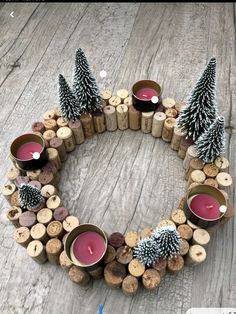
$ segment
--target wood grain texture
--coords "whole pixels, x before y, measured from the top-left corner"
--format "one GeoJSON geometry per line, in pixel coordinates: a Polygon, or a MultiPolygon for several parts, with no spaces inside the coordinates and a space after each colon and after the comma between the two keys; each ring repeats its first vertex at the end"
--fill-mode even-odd
{"type": "MultiPolygon", "coordinates": [[[[171,97],[177,100],[185,100],[209,58],[214,55],[217,60],[217,99],[219,111],[226,117],[227,141],[227,157],[230,161],[230,173],[235,181],[236,165],[236,133],[235,87],[236,79],[235,4],[179,3],[166,4],[162,3],[39,3],[19,4],[8,3],[0,7],[0,60],[0,97],[1,101],[0,132],[1,137],[0,148],[0,185],[6,182],[5,175],[11,163],[6,159],[11,141],[17,136],[28,131],[34,121],[41,120],[44,112],[51,109],[57,101],[57,74],[62,73],[70,83],[75,51],[79,46],[83,49],[102,89],[111,89],[114,95],[118,89],[125,88],[130,91],[133,83],[142,78],[157,80],[163,88],[163,97],[171,97]],[[104,69],[108,74],[105,79],[99,78],[99,72],[104,69]],[[16,18],[10,20],[8,16],[14,9],[16,18]]],[[[157,294],[140,288],[136,296],[128,298],[119,291],[110,290],[102,280],[92,282],[88,287],[82,288],[72,283],[60,268],[50,264],[38,265],[27,256],[25,249],[14,243],[12,237],[14,230],[5,217],[7,202],[1,197],[1,214],[0,269],[1,274],[0,293],[1,300],[0,309],[1,314],[27,314],[82,313],[86,314],[97,313],[100,304],[104,304],[104,313],[120,313],[120,308],[124,314],[158,313],[162,314],[185,313],[189,307],[234,306],[236,301],[236,277],[234,243],[234,220],[217,231],[207,248],[207,260],[197,268],[186,268],[174,277],[168,274],[164,277],[157,294]]],[[[83,222],[97,223],[109,233],[117,231],[141,230],[148,226],[155,227],[160,220],[169,217],[185,193],[186,185],[181,160],[168,144],[140,131],[117,131],[97,135],[86,141],[70,154],[61,171],[60,193],[65,206],[83,222]]],[[[230,196],[233,203],[236,195],[233,185],[230,196]]]]}

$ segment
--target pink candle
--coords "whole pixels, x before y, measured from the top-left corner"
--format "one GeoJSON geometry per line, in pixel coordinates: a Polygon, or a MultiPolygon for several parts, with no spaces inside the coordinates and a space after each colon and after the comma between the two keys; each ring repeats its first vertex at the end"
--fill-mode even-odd
{"type": "Polygon", "coordinates": [[[102,257],[103,256],[106,249],[105,244],[105,242],[102,236],[96,232],[92,231],[87,231],[78,235],[78,236],[75,240],[72,248],[74,256],[79,262],[86,265],[90,265],[95,263],[99,261],[102,257]]]}
{"type": "Polygon", "coordinates": [[[222,214],[220,210],[220,205],[218,201],[213,197],[209,195],[205,194],[199,194],[195,196],[194,196],[191,201],[190,203],[190,207],[193,213],[197,215],[199,217],[208,220],[214,220],[219,218],[222,214]]]}
{"type": "Polygon", "coordinates": [[[36,153],[41,153],[43,148],[39,143],[33,142],[29,142],[22,144],[17,151],[16,155],[18,159],[23,160],[32,160],[33,158],[33,154],[36,153]]]}
{"type": "Polygon", "coordinates": [[[142,88],[136,92],[135,95],[138,98],[142,100],[151,100],[153,96],[158,96],[157,92],[154,89],[150,88],[142,88]]]}

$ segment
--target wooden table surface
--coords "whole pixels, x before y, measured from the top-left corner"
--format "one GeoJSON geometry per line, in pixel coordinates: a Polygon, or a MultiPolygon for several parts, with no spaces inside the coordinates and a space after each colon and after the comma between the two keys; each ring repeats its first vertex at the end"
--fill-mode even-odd
{"type": "MultiPolygon", "coordinates": [[[[30,131],[33,121],[42,119],[43,113],[57,103],[58,74],[62,73],[70,83],[76,48],[81,47],[85,53],[101,88],[106,87],[115,92],[121,88],[131,89],[132,84],[138,80],[146,78],[158,81],[163,89],[163,97],[172,97],[178,100],[186,98],[210,57],[215,56],[217,60],[217,100],[219,111],[226,118],[227,144],[226,155],[230,160],[230,172],[235,181],[236,165],[236,94],[235,90],[236,78],[235,4],[151,3],[23,3],[0,4],[0,136],[1,140],[0,161],[0,185],[6,182],[5,175],[10,163],[8,157],[10,142],[20,134],[30,131]],[[103,80],[98,75],[101,70],[107,70],[107,78],[103,80]],[[9,16],[14,10],[14,18],[9,16]]],[[[109,289],[101,279],[84,289],[71,282],[67,274],[58,267],[49,264],[39,265],[28,257],[24,248],[17,245],[12,238],[14,229],[4,216],[8,205],[1,197],[0,284],[0,314],[25,313],[35,314],[78,313],[89,314],[98,313],[99,304],[103,304],[105,314],[121,314],[184,313],[191,307],[231,307],[236,305],[236,257],[234,249],[234,224],[233,219],[215,234],[207,250],[207,261],[196,268],[186,268],[176,276],[167,275],[161,284],[158,293],[151,293],[140,289],[135,297],[125,297],[120,291],[109,289]]],[[[140,131],[126,130],[96,135],[72,152],[61,173],[60,189],[64,203],[83,222],[97,223],[109,233],[113,231],[140,230],[147,226],[154,226],[163,218],[168,217],[186,191],[186,183],[183,177],[182,162],[166,143],[140,131]]],[[[234,202],[235,192],[232,187],[230,198],[234,202]]]]}

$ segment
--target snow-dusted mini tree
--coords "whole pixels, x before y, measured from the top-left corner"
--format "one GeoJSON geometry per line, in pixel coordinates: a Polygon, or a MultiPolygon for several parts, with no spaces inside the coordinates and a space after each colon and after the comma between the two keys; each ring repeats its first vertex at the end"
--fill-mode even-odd
{"type": "Polygon", "coordinates": [[[158,247],[156,242],[151,238],[145,238],[141,240],[140,240],[138,244],[134,249],[134,257],[135,257],[142,263],[147,266],[149,266],[158,259],[158,247]]]}
{"type": "Polygon", "coordinates": [[[223,116],[219,116],[206,132],[197,140],[196,144],[198,155],[198,157],[204,161],[205,162],[213,162],[215,159],[223,154],[225,149],[225,135],[224,122],[224,118],[223,116]]]}
{"type": "Polygon", "coordinates": [[[186,132],[186,137],[191,139],[195,142],[209,127],[214,121],[216,117],[216,86],[216,58],[211,58],[204,71],[202,75],[197,82],[190,96],[187,101],[187,105],[181,110],[179,117],[177,121],[178,126],[181,130],[186,132]]]}
{"type": "Polygon", "coordinates": [[[35,209],[39,207],[44,201],[44,197],[42,195],[40,190],[35,187],[28,184],[22,183],[18,188],[19,194],[19,198],[21,206],[28,209],[35,209]]]}

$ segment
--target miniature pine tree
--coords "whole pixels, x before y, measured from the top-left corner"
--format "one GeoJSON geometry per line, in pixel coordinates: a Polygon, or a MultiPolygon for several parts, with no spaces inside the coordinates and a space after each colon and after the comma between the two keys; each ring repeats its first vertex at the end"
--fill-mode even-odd
{"type": "Polygon", "coordinates": [[[197,140],[196,144],[197,148],[198,156],[201,159],[205,162],[212,162],[219,156],[224,153],[225,145],[225,137],[224,122],[224,118],[223,116],[219,116],[207,131],[197,140]]]}
{"type": "Polygon", "coordinates": [[[158,251],[158,259],[169,259],[178,255],[180,251],[180,246],[182,241],[180,236],[175,227],[171,226],[165,226],[167,227],[156,228],[152,236],[152,239],[157,243],[158,251]]]}
{"type": "Polygon", "coordinates": [[[83,107],[83,112],[88,113],[98,111],[102,111],[100,91],[95,79],[91,71],[87,60],[83,51],[80,47],[76,52],[75,64],[74,68],[73,79],[73,91],[79,103],[83,107]]]}
{"type": "Polygon", "coordinates": [[[134,252],[134,257],[135,257],[142,263],[147,266],[149,266],[154,262],[157,260],[158,254],[157,256],[158,250],[157,243],[151,238],[146,238],[141,240],[140,240],[137,246],[135,247],[134,252]]]}
{"type": "Polygon", "coordinates": [[[41,191],[35,187],[24,183],[20,185],[18,189],[19,191],[19,196],[20,202],[22,207],[30,209],[34,209],[38,207],[44,200],[43,196],[41,195],[41,191]]]}
{"type": "Polygon", "coordinates": [[[188,99],[187,104],[180,113],[177,123],[179,128],[181,128],[181,130],[186,132],[186,137],[191,139],[195,142],[209,127],[216,118],[216,103],[215,99],[216,77],[216,58],[211,58],[204,71],[202,75],[197,82],[189,98],[188,99]]]}
{"type": "Polygon", "coordinates": [[[81,109],[77,101],[70,88],[63,75],[59,74],[59,102],[62,114],[66,119],[75,121],[75,120],[79,119],[79,118],[81,114],[81,109]]]}

